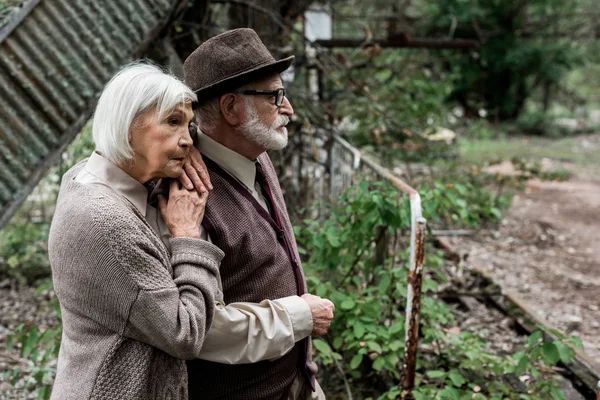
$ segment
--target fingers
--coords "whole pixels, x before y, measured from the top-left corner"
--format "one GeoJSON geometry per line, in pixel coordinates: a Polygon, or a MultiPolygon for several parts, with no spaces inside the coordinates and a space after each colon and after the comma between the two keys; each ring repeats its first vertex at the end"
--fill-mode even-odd
{"type": "Polygon", "coordinates": [[[195,147],[190,150],[188,157],[191,165],[196,172],[198,177],[201,181],[204,187],[208,188],[209,191],[213,189],[207,169],[202,157],[199,151],[195,147]]]}
{"type": "Polygon", "coordinates": [[[331,324],[331,320],[329,319],[318,319],[314,321],[313,322],[313,328],[312,337],[315,338],[325,335],[328,331],[329,328],[331,324]]]}
{"type": "Polygon", "coordinates": [[[178,180],[172,179],[170,181],[170,190],[169,192],[170,196],[177,191],[180,190],[179,185],[180,182],[178,180]]]}
{"type": "Polygon", "coordinates": [[[200,193],[207,192],[207,189],[204,183],[200,177],[196,168],[194,168],[192,164],[188,163],[184,165],[184,169],[194,188],[200,193]]]}
{"type": "Polygon", "coordinates": [[[203,205],[205,205],[209,196],[209,192],[208,191],[204,191],[206,192],[199,193],[199,197],[202,204],[203,205]]]}
{"type": "Polygon", "coordinates": [[[334,317],[335,305],[330,300],[321,298],[321,297],[313,295],[307,293],[301,296],[310,306],[313,319],[313,329],[312,336],[316,338],[326,334],[334,317]]]}
{"type": "Polygon", "coordinates": [[[164,218],[167,206],[167,202],[166,198],[162,195],[159,195],[158,198],[158,207],[160,211],[164,218]]]}
{"type": "Polygon", "coordinates": [[[207,168],[202,158],[197,159],[192,159],[192,164],[194,168],[198,173],[199,177],[203,183],[205,187],[209,190],[213,190],[213,188],[207,168]]]}
{"type": "Polygon", "coordinates": [[[195,187],[192,181],[189,176],[188,170],[193,170],[192,167],[188,168],[188,164],[184,164],[184,169],[182,173],[178,178],[181,183],[186,189],[191,190],[195,187]]]}

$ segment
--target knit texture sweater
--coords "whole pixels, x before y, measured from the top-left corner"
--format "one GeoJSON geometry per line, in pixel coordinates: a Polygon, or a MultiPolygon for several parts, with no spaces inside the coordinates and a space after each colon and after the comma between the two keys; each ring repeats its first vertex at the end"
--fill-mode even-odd
{"type": "MultiPolygon", "coordinates": [[[[274,299],[294,295],[300,295],[306,292],[306,286],[300,263],[294,235],[276,173],[268,156],[264,154],[259,157],[280,219],[280,226],[244,187],[215,163],[204,157],[214,189],[208,199],[203,224],[212,240],[225,254],[220,269],[225,303],[244,302],[259,302],[264,299],[274,299]]],[[[284,356],[276,360],[243,365],[225,365],[202,360],[188,361],[188,368],[191,400],[211,400],[216,399],[239,400],[279,400],[284,397],[299,371],[308,377],[313,375],[316,367],[306,355],[310,350],[309,340],[303,340],[284,356]]]]}
{"type": "Polygon", "coordinates": [[[49,239],[49,252],[55,290],[61,306],[63,325],[63,333],[52,399],[61,400],[102,399],[187,400],[187,373],[184,359],[193,359],[199,354],[214,311],[214,299],[217,288],[216,273],[223,254],[216,246],[200,239],[172,238],[170,254],[138,210],[124,197],[104,185],[79,183],[74,179],[84,165],[83,161],[64,174],[49,239]]]}

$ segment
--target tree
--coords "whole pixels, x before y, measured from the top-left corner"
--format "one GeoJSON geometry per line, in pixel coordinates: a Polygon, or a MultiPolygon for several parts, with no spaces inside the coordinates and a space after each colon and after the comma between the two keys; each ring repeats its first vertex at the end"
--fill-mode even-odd
{"type": "Polygon", "coordinates": [[[425,30],[430,35],[444,34],[457,37],[478,39],[480,50],[471,52],[468,56],[447,53],[443,60],[446,70],[450,71],[454,87],[449,99],[458,101],[466,111],[466,115],[474,115],[479,108],[483,108],[496,120],[515,119],[524,109],[526,102],[537,89],[543,89],[543,105],[546,110],[552,93],[559,85],[566,72],[581,60],[581,43],[587,39],[594,39],[595,13],[594,2],[590,0],[503,0],[477,1],[450,0],[425,5],[427,20],[425,30]]]}

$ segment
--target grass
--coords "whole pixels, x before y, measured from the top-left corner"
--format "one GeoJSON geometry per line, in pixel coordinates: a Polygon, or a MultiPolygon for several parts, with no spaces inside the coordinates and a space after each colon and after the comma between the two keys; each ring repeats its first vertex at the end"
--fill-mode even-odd
{"type": "Polygon", "coordinates": [[[540,160],[544,158],[572,162],[581,166],[587,166],[600,163],[600,140],[596,139],[587,141],[582,138],[573,137],[558,139],[554,139],[535,137],[514,137],[510,138],[482,139],[476,140],[464,139],[459,142],[461,159],[466,162],[481,165],[491,161],[509,160],[515,157],[522,159],[540,160]]]}

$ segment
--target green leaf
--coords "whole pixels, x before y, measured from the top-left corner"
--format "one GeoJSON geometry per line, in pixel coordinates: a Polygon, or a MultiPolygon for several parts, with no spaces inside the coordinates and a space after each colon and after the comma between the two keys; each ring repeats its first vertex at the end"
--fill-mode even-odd
{"type": "Polygon", "coordinates": [[[448,374],[449,379],[451,380],[454,386],[459,388],[463,386],[466,382],[466,381],[457,369],[452,369],[448,374]]]}
{"type": "Polygon", "coordinates": [[[545,362],[549,365],[554,365],[559,361],[560,357],[559,351],[554,343],[546,342],[542,345],[542,354],[545,362]]]}
{"type": "Polygon", "coordinates": [[[331,350],[328,344],[322,340],[318,339],[312,342],[313,346],[320,352],[327,354],[331,353],[331,350]]]}
{"type": "Polygon", "coordinates": [[[357,339],[361,339],[365,333],[365,326],[359,323],[355,323],[353,326],[353,328],[354,334],[357,339]]]}
{"type": "Polygon", "coordinates": [[[14,343],[14,339],[15,339],[14,335],[10,334],[7,338],[7,350],[12,350],[14,343]]]}
{"type": "Polygon", "coordinates": [[[523,373],[527,368],[528,364],[528,359],[526,355],[523,355],[520,359],[517,366],[517,370],[519,374],[523,373]]]}
{"type": "Polygon", "coordinates": [[[395,366],[399,363],[400,359],[398,355],[396,354],[391,354],[387,356],[386,359],[389,365],[391,365],[395,366]]]}
{"type": "Polygon", "coordinates": [[[351,360],[350,365],[350,369],[354,370],[355,369],[359,366],[362,361],[363,356],[360,354],[356,354],[351,360]]]}
{"type": "Polygon", "coordinates": [[[552,387],[550,390],[550,394],[553,400],[566,400],[566,396],[565,394],[560,388],[556,387],[552,387]]]}
{"type": "Polygon", "coordinates": [[[50,387],[45,385],[45,386],[42,387],[38,393],[38,395],[37,399],[40,400],[48,399],[50,395],[50,387]]]}
{"type": "Polygon", "coordinates": [[[502,218],[502,214],[500,210],[499,209],[494,207],[490,209],[490,213],[498,219],[500,219],[502,218]]]}
{"type": "Polygon", "coordinates": [[[355,301],[351,298],[347,298],[341,303],[340,307],[345,310],[350,310],[354,308],[355,306],[355,301]]]}
{"type": "Polygon", "coordinates": [[[460,400],[460,395],[458,391],[454,388],[450,386],[446,386],[440,393],[442,399],[455,400],[460,400]]]}
{"type": "Polygon", "coordinates": [[[344,341],[342,337],[339,336],[335,338],[333,342],[333,345],[335,349],[340,349],[342,346],[344,341]]]}
{"type": "Polygon", "coordinates": [[[528,337],[528,348],[530,348],[534,346],[541,338],[543,334],[541,331],[536,331],[528,337]]]}
{"type": "Polygon", "coordinates": [[[582,340],[579,337],[573,336],[569,338],[569,340],[570,344],[577,348],[582,349],[583,349],[583,344],[582,340]]]}
{"type": "Polygon", "coordinates": [[[389,331],[391,334],[395,334],[402,331],[404,328],[404,323],[401,321],[397,321],[399,322],[395,322],[390,328],[389,331]]]}
{"type": "Polygon", "coordinates": [[[436,292],[438,288],[438,283],[435,281],[431,279],[424,279],[423,283],[422,290],[423,293],[432,292],[436,292]]]}
{"type": "Polygon", "coordinates": [[[446,376],[446,372],[442,370],[435,370],[431,371],[427,371],[426,374],[429,378],[435,379],[436,378],[443,378],[446,376]]]}
{"type": "Polygon", "coordinates": [[[368,341],[370,342],[367,342],[367,346],[370,350],[380,354],[382,353],[382,349],[380,345],[377,343],[372,341],[368,341]]]}
{"type": "Polygon", "coordinates": [[[398,350],[403,346],[403,342],[399,340],[396,340],[389,343],[389,349],[394,352],[398,350]]]}
{"type": "Polygon", "coordinates": [[[385,293],[389,287],[391,283],[391,278],[389,274],[385,274],[381,279],[379,283],[379,292],[381,293],[385,293]]]}
{"type": "Polygon", "coordinates": [[[385,359],[382,357],[377,357],[373,363],[373,369],[377,370],[375,371],[379,371],[384,368],[383,367],[385,363],[385,359]]]}
{"type": "Polygon", "coordinates": [[[23,357],[28,357],[32,351],[37,345],[38,341],[38,331],[36,327],[34,326],[30,331],[27,337],[27,339],[24,346],[23,345],[22,353],[23,357]]]}
{"type": "Polygon", "coordinates": [[[555,342],[556,346],[557,346],[561,361],[566,364],[571,362],[574,359],[575,355],[575,351],[570,347],[559,342],[555,342]]]}
{"type": "Polygon", "coordinates": [[[555,329],[549,329],[550,334],[551,333],[559,339],[564,339],[567,337],[564,334],[559,331],[555,329]]]}

